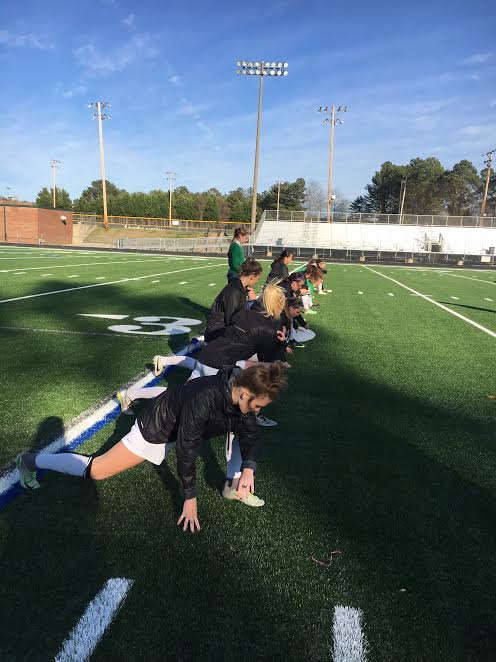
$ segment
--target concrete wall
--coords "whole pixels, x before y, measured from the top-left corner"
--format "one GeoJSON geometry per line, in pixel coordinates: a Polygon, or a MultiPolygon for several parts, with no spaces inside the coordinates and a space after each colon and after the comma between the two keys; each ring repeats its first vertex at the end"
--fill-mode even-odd
{"type": "Polygon", "coordinates": [[[0,240],[9,243],[22,243],[37,244],[41,243],[67,245],[72,243],[73,225],[73,213],[59,210],[41,209],[34,207],[11,205],[0,205],[0,240]],[[65,222],[61,221],[61,216],[65,216],[65,222]]]}
{"type": "Polygon", "coordinates": [[[255,244],[265,246],[290,246],[362,250],[374,250],[409,252],[429,251],[429,245],[441,243],[443,252],[462,254],[482,255],[491,247],[496,246],[496,228],[464,228],[460,227],[392,225],[357,223],[318,223],[265,221],[258,233],[255,244]]]}

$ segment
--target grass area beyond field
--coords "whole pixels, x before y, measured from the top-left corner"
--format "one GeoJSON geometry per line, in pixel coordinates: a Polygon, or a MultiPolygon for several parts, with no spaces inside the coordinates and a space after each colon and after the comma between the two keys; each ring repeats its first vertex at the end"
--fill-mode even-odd
{"type": "MultiPolygon", "coordinates": [[[[160,468],[146,464],[100,484],[46,473],[39,491],[21,494],[0,513],[0,609],[0,660],[52,660],[87,606],[111,576],[133,580],[128,597],[91,657],[96,661],[147,660],[331,660],[333,608],[339,604],[362,610],[369,662],[492,662],[496,657],[496,426],[496,274],[490,272],[331,264],[318,314],[307,318],[318,337],[290,357],[289,390],[265,412],[280,423],[276,429],[263,429],[256,491],[267,503],[257,510],[221,499],[225,463],[222,439],[204,445],[198,468],[200,535],[184,535],[176,525],[182,503],[173,456],[160,468]],[[327,560],[331,551],[339,551],[328,568],[310,559],[327,560]]],[[[203,329],[206,311],[225,282],[226,260],[111,253],[84,253],[0,247],[1,430],[0,463],[7,472],[20,449],[42,446],[78,416],[142,373],[154,354],[175,351],[203,329]],[[172,319],[188,318],[188,334],[151,336],[172,319]]],[[[132,426],[133,418],[123,415],[91,437],[79,450],[87,455],[114,444],[132,426]]],[[[178,369],[163,382],[175,384],[190,374],[178,369]]]]}

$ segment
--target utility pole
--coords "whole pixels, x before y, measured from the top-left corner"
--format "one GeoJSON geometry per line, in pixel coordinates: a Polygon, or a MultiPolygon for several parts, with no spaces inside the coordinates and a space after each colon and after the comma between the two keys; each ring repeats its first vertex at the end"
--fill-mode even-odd
{"type": "Polygon", "coordinates": [[[407,183],[407,177],[401,181],[400,196],[399,221],[399,224],[402,224],[403,212],[406,193],[407,183]]]}
{"type": "Polygon", "coordinates": [[[493,154],[496,150],[492,150],[482,155],[487,157],[485,163],[487,166],[487,172],[486,179],[485,188],[481,205],[480,214],[482,218],[485,214],[485,210],[486,206],[490,180],[493,154]]]}
{"type": "Polygon", "coordinates": [[[169,180],[169,226],[173,225],[172,224],[172,181],[176,179],[175,175],[177,175],[177,173],[173,171],[167,171],[166,173],[167,177],[169,180]]]}
{"type": "Polygon", "coordinates": [[[334,114],[341,112],[348,112],[348,106],[339,106],[336,110],[333,104],[329,112],[328,106],[320,106],[318,112],[326,114],[330,114],[330,120],[327,116],[323,121],[324,124],[330,124],[330,149],[329,162],[328,181],[327,204],[327,223],[330,223],[331,219],[332,185],[333,169],[333,156],[334,134],[334,128],[336,124],[342,124],[345,122],[340,118],[336,118],[334,114]]]}
{"type": "Polygon", "coordinates": [[[260,77],[259,86],[257,125],[254,169],[252,199],[251,220],[251,232],[254,232],[256,225],[257,195],[259,152],[260,132],[262,105],[263,77],[268,76],[283,77],[288,75],[288,62],[268,62],[264,61],[258,62],[237,61],[237,68],[236,73],[239,75],[256,75],[260,77]]]}
{"type": "Polygon", "coordinates": [[[53,159],[50,166],[52,170],[52,188],[53,204],[53,208],[56,208],[56,169],[58,169],[61,162],[55,159],[53,159]]]}
{"type": "Polygon", "coordinates": [[[98,120],[99,133],[100,155],[101,167],[102,187],[103,209],[103,219],[104,229],[108,230],[107,198],[106,193],[106,185],[105,168],[103,139],[102,120],[110,119],[110,116],[105,113],[102,113],[102,109],[110,108],[111,104],[108,102],[97,101],[88,105],[89,108],[96,107],[96,112],[92,117],[93,119],[97,118],[98,120]]]}
{"type": "Polygon", "coordinates": [[[277,222],[279,219],[280,198],[280,192],[281,182],[279,179],[277,182],[278,187],[277,198],[276,218],[277,222]]]}

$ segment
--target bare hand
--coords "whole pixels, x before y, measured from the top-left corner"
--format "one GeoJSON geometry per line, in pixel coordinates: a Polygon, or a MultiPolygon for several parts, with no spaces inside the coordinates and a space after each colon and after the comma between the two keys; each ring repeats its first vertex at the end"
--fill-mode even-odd
{"type": "Polygon", "coordinates": [[[282,362],[283,367],[286,368],[290,368],[293,366],[287,362],[282,362]]]}
{"type": "Polygon", "coordinates": [[[239,480],[238,488],[237,493],[242,500],[246,499],[249,493],[254,493],[254,473],[252,469],[244,469],[239,480]]]}
{"type": "Polygon", "coordinates": [[[197,531],[200,531],[200,526],[199,521],[197,515],[197,498],[185,500],[182,513],[177,523],[179,525],[184,522],[183,527],[183,531],[186,532],[189,526],[191,532],[194,533],[197,531]]]}
{"type": "Polygon", "coordinates": [[[256,293],[253,288],[249,287],[247,288],[248,292],[248,297],[249,301],[254,301],[258,298],[257,297],[256,293]]]}
{"type": "Polygon", "coordinates": [[[293,352],[293,350],[289,347],[287,347],[285,351],[287,352],[285,353],[292,354],[293,352]]]}
{"type": "Polygon", "coordinates": [[[281,330],[277,331],[277,337],[279,341],[284,342],[286,339],[286,326],[283,326],[281,330]]]}

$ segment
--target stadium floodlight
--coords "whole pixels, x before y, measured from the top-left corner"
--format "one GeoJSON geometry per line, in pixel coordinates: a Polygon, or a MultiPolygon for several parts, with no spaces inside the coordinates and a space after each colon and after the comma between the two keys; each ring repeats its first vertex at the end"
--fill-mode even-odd
{"type": "Polygon", "coordinates": [[[326,116],[323,121],[324,124],[330,124],[330,152],[329,161],[328,184],[327,207],[327,222],[331,223],[331,204],[334,199],[332,192],[333,160],[334,128],[338,124],[342,124],[345,122],[340,118],[336,118],[336,112],[348,112],[348,106],[338,106],[337,111],[333,105],[329,111],[327,104],[325,107],[321,106],[318,108],[318,112],[328,115],[330,114],[330,118],[326,116]]]}
{"type": "Polygon", "coordinates": [[[93,119],[98,119],[99,133],[100,155],[101,166],[102,186],[103,210],[103,219],[104,229],[108,230],[108,221],[107,202],[106,189],[105,168],[104,151],[103,138],[102,121],[106,119],[110,119],[109,115],[102,113],[102,109],[111,107],[110,103],[106,101],[96,101],[88,105],[89,108],[95,107],[97,112],[93,115],[93,119]]]}
{"type": "Polygon", "coordinates": [[[166,175],[169,180],[169,226],[173,225],[172,224],[172,181],[176,179],[175,175],[177,175],[177,173],[173,171],[167,171],[166,175]]]}
{"type": "Polygon", "coordinates": [[[52,187],[53,205],[54,210],[56,207],[56,169],[58,169],[61,163],[61,161],[54,159],[52,159],[50,167],[51,167],[52,173],[52,187]]]}
{"type": "Polygon", "coordinates": [[[262,101],[262,84],[264,76],[280,77],[288,75],[288,62],[276,62],[262,60],[260,61],[236,61],[236,75],[242,75],[259,76],[259,94],[257,124],[254,171],[252,192],[251,226],[251,230],[254,231],[256,226],[257,196],[258,172],[261,117],[262,101]]]}

